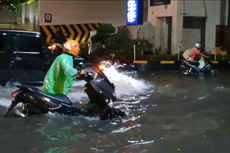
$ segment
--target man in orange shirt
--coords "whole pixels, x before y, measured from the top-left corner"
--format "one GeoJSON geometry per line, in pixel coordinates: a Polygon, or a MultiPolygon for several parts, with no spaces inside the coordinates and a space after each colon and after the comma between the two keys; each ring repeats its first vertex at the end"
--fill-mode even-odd
{"type": "Polygon", "coordinates": [[[189,56],[188,60],[190,61],[194,61],[194,60],[197,56],[206,58],[210,58],[209,57],[205,55],[200,53],[201,44],[200,43],[196,43],[194,47],[190,53],[189,56]]]}

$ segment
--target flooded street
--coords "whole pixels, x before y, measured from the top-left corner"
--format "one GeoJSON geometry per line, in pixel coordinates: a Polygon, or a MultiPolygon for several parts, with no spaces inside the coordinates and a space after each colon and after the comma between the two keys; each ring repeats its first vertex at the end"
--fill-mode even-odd
{"type": "MultiPolygon", "coordinates": [[[[230,147],[228,145],[230,142],[230,104],[229,99],[230,91],[229,72],[224,71],[215,76],[181,76],[176,72],[161,72],[141,74],[138,80],[131,79],[126,77],[120,78],[116,77],[113,81],[116,87],[119,100],[118,104],[124,106],[130,114],[126,118],[109,121],[98,121],[97,118],[90,118],[63,116],[55,114],[50,114],[42,116],[33,116],[25,118],[13,118],[1,119],[0,124],[1,129],[0,132],[0,148],[3,153],[9,153],[13,152],[22,153],[80,153],[84,152],[91,153],[105,152],[106,153],[114,152],[121,153],[178,153],[230,153],[230,147]]],[[[9,95],[14,89],[1,87],[0,100],[1,108],[0,106],[1,115],[3,115],[10,101],[9,95]]],[[[84,82],[75,84],[72,93],[68,96],[74,101],[87,101],[87,96],[82,93],[84,82]]]]}

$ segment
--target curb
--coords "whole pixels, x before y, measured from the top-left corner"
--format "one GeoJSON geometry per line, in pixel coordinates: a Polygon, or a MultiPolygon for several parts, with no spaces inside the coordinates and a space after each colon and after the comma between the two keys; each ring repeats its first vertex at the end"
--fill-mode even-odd
{"type": "MultiPolygon", "coordinates": [[[[135,60],[134,59],[133,64],[147,64],[152,62],[156,63],[159,62],[159,64],[175,64],[181,61],[149,61],[151,62],[144,60],[135,60]]],[[[210,61],[213,63],[211,64],[219,64],[219,61],[210,61]]],[[[225,63],[225,62],[229,64],[230,64],[230,61],[220,61],[221,62],[225,63]]]]}
{"type": "Polygon", "coordinates": [[[135,60],[134,59],[133,64],[148,64],[148,61],[142,60],[135,60]]]}
{"type": "MultiPolygon", "coordinates": [[[[172,61],[168,60],[160,61],[154,61],[138,60],[134,60],[133,63],[135,66],[136,70],[140,70],[149,71],[156,70],[163,71],[178,70],[180,68],[181,62],[182,61],[172,61]]],[[[211,61],[212,65],[213,63],[212,68],[215,69],[230,69],[230,61],[211,61]]]]}

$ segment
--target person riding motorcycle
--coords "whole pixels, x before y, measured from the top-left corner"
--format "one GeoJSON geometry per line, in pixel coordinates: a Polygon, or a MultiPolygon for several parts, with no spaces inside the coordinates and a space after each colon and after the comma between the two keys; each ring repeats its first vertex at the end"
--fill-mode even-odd
{"type": "Polygon", "coordinates": [[[56,27],[56,31],[54,35],[53,34],[51,41],[50,39],[49,45],[52,46],[55,45],[56,46],[54,50],[51,46],[52,51],[52,53],[56,56],[60,55],[60,53],[61,55],[63,51],[62,47],[63,49],[63,44],[65,43],[67,39],[64,35],[61,29],[61,26],[54,26],[56,27]]]}
{"type": "Polygon", "coordinates": [[[94,64],[98,64],[102,61],[106,59],[109,55],[110,54],[107,48],[107,44],[106,42],[102,42],[100,46],[92,53],[93,61],[94,64]]]}
{"type": "Polygon", "coordinates": [[[63,33],[60,26],[56,26],[56,31],[54,35],[51,40],[55,43],[65,44],[64,43],[66,42],[66,38],[63,33]]]}
{"type": "Polygon", "coordinates": [[[190,62],[195,65],[199,68],[201,68],[203,64],[200,65],[200,62],[204,63],[202,61],[198,62],[194,59],[197,57],[200,57],[198,58],[202,57],[207,58],[205,59],[209,58],[209,57],[205,55],[200,52],[201,46],[202,45],[198,42],[197,42],[192,49],[187,49],[183,54],[184,59],[190,62]]]}
{"type": "Polygon", "coordinates": [[[183,58],[184,56],[185,60],[194,62],[196,57],[199,56],[200,57],[209,58],[209,57],[201,53],[200,54],[201,45],[198,41],[197,44],[196,42],[192,50],[189,49],[187,50],[183,53],[183,58]]]}
{"type": "Polygon", "coordinates": [[[62,94],[67,95],[70,91],[72,87],[75,78],[79,75],[85,75],[85,71],[78,72],[78,70],[73,68],[73,64],[74,58],[78,56],[80,49],[80,44],[73,40],[68,40],[64,43],[63,48],[63,53],[56,58],[49,69],[45,77],[43,85],[43,91],[48,94],[62,94]]]}

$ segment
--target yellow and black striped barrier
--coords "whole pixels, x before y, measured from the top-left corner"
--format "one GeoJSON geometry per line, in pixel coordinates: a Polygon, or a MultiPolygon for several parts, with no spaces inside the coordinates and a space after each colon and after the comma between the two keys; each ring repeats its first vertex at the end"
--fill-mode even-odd
{"type": "MultiPolygon", "coordinates": [[[[63,33],[65,37],[71,39],[75,40],[80,43],[84,43],[90,41],[90,31],[96,31],[101,25],[101,23],[92,23],[88,24],[81,24],[63,25],[57,25],[60,26],[63,33]]],[[[55,26],[58,26],[56,25],[42,25],[44,26],[40,26],[40,31],[42,35],[46,37],[46,42],[49,43],[52,37],[56,32],[56,30],[55,26]]]]}

